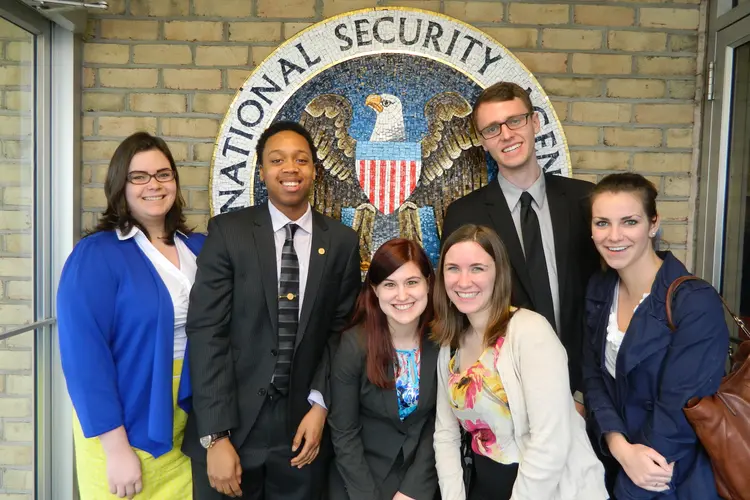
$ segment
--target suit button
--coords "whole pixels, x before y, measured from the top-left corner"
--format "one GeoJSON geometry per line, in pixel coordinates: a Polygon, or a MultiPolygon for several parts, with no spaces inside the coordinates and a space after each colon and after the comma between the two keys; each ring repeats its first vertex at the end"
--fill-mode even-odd
{"type": "Polygon", "coordinates": [[[265,396],[267,392],[266,389],[262,388],[261,387],[258,391],[258,395],[261,396],[265,396]]]}
{"type": "Polygon", "coordinates": [[[273,349],[272,348],[271,353],[274,357],[278,355],[278,351],[277,349],[273,349]]]}

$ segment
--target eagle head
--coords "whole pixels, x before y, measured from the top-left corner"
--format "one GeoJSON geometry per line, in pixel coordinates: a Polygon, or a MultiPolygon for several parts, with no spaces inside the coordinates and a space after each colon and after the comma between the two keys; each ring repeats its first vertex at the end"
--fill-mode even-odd
{"type": "Polygon", "coordinates": [[[366,97],[365,101],[365,105],[376,111],[377,115],[375,126],[370,139],[371,142],[402,142],[406,139],[403,115],[403,109],[402,104],[399,98],[390,94],[371,94],[366,97]]]}

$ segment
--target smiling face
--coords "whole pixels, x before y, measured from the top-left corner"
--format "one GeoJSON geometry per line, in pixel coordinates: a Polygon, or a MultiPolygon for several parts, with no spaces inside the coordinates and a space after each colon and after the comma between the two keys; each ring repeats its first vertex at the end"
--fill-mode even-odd
{"type": "Polygon", "coordinates": [[[451,246],[446,253],[443,264],[444,286],[449,299],[461,313],[469,315],[486,312],[490,307],[495,283],[496,271],[495,263],[491,256],[475,241],[463,241],[451,246]]]}
{"type": "MultiPolygon", "coordinates": [[[[526,124],[515,130],[511,130],[504,124],[499,134],[489,139],[480,138],[483,148],[488,151],[501,169],[514,169],[533,168],[537,165],[535,153],[535,135],[540,131],[540,123],[537,114],[533,113],[528,119],[526,124]]],[[[511,100],[488,102],[481,103],[475,112],[475,124],[478,132],[500,123],[505,122],[511,118],[520,116],[530,112],[525,103],[520,98],[516,97],[511,100]]]]}
{"type": "Polygon", "coordinates": [[[658,215],[654,221],[649,220],[642,201],[636,194],[627,192],[604,192],[596,195],[592,204],[592,236],[597,249],[609,266],[615,270],[620,271],[637,264],[650,256],[654,252],[651,239],[657,231],[659,222],[658,215]]]}
{"type": "Polygon", "coordinates": [[[306,212],[308,204],[308,198],[314,178],[314,167],[313,156],[308,142],[302,135],[290,130],[284,130],[268,138],[262,154],[262,168],[260,172],[260,177],[267,187],[269,199],[279,210],[292,220],[296,220],[306,212]]]}
{"type": "Polygon", "coordinates": [[[415,262],[411,261],[404,264],[379,284],[373,288],[381,309],[386,316],[389,324],[392,328],[397,325],[417,325],[421,316],[428,304],[429,284],[427,278],[422,273],[415,262]]]}
{"type": "MultiPolygon", "coordinates": [[[[130,182],[126,182],[125,195],[128,209],[133,217],[143,226],[163,225],[166,215],[174,204],[177,192],[177,185],[175,179],[165,182],[160,182],[152,177],[147,184],[137,185],[130,182]]],[[[129,176],[134,172],[144,172],[151,175],[171,170],[170,160],[160,151],[155,149],[141,152],[134,155],[129,166],[129,176]]]]}

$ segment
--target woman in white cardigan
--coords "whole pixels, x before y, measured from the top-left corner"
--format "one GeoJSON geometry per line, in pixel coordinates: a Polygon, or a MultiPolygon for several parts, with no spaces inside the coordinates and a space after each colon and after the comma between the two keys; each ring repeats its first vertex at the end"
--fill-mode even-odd
{"type": "Polygon", "coordinates": [[[604,485],[604,469],[594,454],[586,434],[584,421],[575,409],[569,385],[566,352],[550,325],[543,316],[529,310],[511,308],[511,271],[504,245],[495,232],[484,226],[466,225],[451,234],[443,244],[437,274],[434,299],[436,316],[432,330],[434,340],[439,343],[437,411],[434,444],[441,500],[606,500],[608,495],[604,485]],[[461,441],[460,426],[470,434],[474,463],[471,491],[465,491],[460,446],[461,441]]]}

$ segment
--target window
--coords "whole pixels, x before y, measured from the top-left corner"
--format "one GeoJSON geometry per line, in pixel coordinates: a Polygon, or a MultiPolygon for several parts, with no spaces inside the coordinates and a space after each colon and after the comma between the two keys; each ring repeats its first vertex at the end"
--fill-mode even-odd
{"type": "Polygon", "coordinates": [[[36,330],[22,328],[35,322],[35,219],[35,90],[35,54],[36,44],[35,35],[6,19],[0,18],[0,339],[0,429],[0,468],[4,469],[0,491],[31,496],[34,489],[35,430],[34,419],[36,382],[34,372],[36,330]]]}

